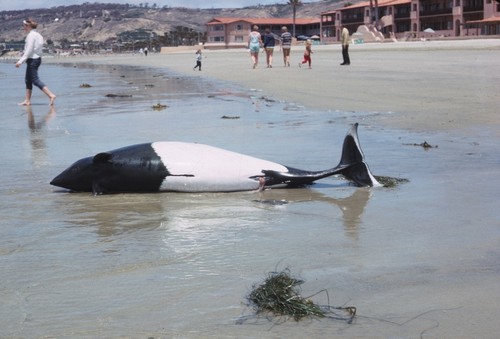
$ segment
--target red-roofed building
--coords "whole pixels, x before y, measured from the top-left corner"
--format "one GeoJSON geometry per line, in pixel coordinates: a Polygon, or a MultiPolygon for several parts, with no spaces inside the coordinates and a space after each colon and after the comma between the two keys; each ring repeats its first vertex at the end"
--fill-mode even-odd
{"type": "MultiPolygon", "coordinates": [[[[253,25],[258,25],[262,34],[267,27],[276,35],[281,35],[281,28],[286,25],[290,33],[292,32],[293,20],[289,18],[214,18],[206,24],[207,32],[207,41],[204,47],[213,49],[234,48],[246,48],[248,43],[248,36],[253,25]]],[[[304,35],[306,36],[319,35],[320,31],[320,18],[296,18],[295,22],[296,36],[304,35]]]]}
{"type": "MultiPolygon", "coordinates": [[[[467,29],[469,31],[476,32],[476,35],[500,35],[500,1],[490,0],[483,0],[482,12],[484,13],[482,18],[470,19],[466,21],[467,29]]],[[[469,8],[465,7],[464,11],[469,8]]],[[[468,0],[471,2],[473,0],[468,0]]]]}
{"type": "Polygon", "coordinates": [[[377,16],[379,20],[378,27],[386,39],[393,35],[398,39],[411,37],[415,38],[436,36],[453,37],[487,35],[500,35],[500,0],[378,0],[378,15],[375,14],[375,7],[370,8],[370,1],[364,1],[332,11],[321,13],[321,32],[322,42],[334,42],[340,40],[340,32],[342,24],[346,25],[352,35],[360,25],[370,25],[377,16]]]}

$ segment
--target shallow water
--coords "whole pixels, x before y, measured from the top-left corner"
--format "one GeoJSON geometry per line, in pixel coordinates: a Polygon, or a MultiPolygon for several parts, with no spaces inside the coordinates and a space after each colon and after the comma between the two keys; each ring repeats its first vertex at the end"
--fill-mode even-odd
{"type": "Polygon", "coordinates": [[[0,337],[286,337],[291,338],[345,336],[413,337],[495,336],[500,294],[498,183],[500,164],[497,135],[487,129],[428,134],[386,129],[380,114],[311,111],[293,103],[277,102],[257,90],[247,91],[231,85],[209,81],[199,74],[185,77],[156,70],[103,66],[41,66],[41,77],[58,96],[55,111],[51,111],[43,94],[35,88],[32,110],[15,105],[24,99],[23,72],[0,62],[0,90],[2,94],[0,146],[1,233],[0,244],[0,337]],[[47,184],[51,179],[78,158],[132,144],[163,139],[205,143],[300,168],[323,169],[338,163],[343,136],[353,122],[360,122],[359,135],[368,163],[375,174],[410,179],[408,183],[392,189],[357,189],[336,178],[325,179],[310,188],[222,194],[129,194],[94,196],[88,193],[71,194],[47,184]],[[331,320],[290,321],[277,325],[253,316],[244,299],[254,284],[261,282],[268,272],[286,268],[305,281],[302,292],[305,297],[326,289],[312,299],[321,304],[357,306],[358,317],[353,325],[331,320]],[[409,144],[425,142],[439,147],[428,150],[409,144]],[[161,102],[169,107],[158,112],[150,107],[161,102]],[[133,95],[111,99],[105,94],[133,95]],[[79,88],[85,82],[91,88],[79,88]]]}

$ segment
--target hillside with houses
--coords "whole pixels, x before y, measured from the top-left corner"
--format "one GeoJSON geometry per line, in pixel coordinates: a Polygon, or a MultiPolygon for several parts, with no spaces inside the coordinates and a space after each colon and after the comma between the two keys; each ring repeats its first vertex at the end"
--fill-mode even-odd
{"type": "MultiPolygon", "coordinates": [[[[22,45],[25,36],[21,26],[22,20],[26,18],[32,18],[39,22],[38,31],[44,36],[48,44],[57,48],[70,48],[70,46],[83,46],[87,49],[107,49],[118,46],[126,50],[139,48],[146,44],[153,47],[187,45],[205,41],[205,24],[215,17],[268,18],[289,18],[293,16],[292,6],[284,2],[280,4],[268,5],[259,5],[241,8],[207,9],[195,9],[152,5],[144,4],[140,6],[97,3],[86,3],[81,5],[63,6],[30,10],[4,11],[0,12],[0,46],[4,47],[22,45]]],[[[296,18],[319,18],[322,12],[336,9],[345,5],[344,1],[332,0],[325,0],[309,3],[304,3],[296,9],[296,18]]]]}

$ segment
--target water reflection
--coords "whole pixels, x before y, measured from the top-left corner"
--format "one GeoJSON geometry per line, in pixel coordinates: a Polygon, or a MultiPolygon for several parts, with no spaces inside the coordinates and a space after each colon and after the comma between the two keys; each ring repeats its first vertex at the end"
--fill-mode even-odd
{"type": "MultiPolygon", "coordinates": [[[[363,188],[353,188],[351,195],[340,198],[335,198],[324,194],[314,189],[306,188],[303,189],[283,189],[267,190],[259,193],[251,192],[229,193],[202,193],[198,194],[178,193],[134,194],[124,194],[93,196],[87,193],[61,193],[57,195],[58,199],[64,200],[67,222],[81,226],[93,226],[100,238],[110,237],[126,232],[160,228],[167,232],[176,232],[185,233],[186,229],[193,229],[193,224],[201,228],[205,226],[211,230],[224,228],[230,223],[234,229],[235,224],[246,225],[268,223],[270,210],[272,210],[273,218],[286,217],[288,204],[296,204],[304,202],[325,202],[338,207],[342,212],[342,220],[346,236],[358,240],[359,224],[363,213],[371,194],[371,190],[363,188]]],[[[339,190],[340,195],[345,194],[346,190],[339,190]]],[[[306,207],[306,213],[310,207],[306,207]]]]}
{"type": "Polygon", "coordinates": [[[51,105],[47,114],[41,119],[37,122],[31,106],[26,106],[26,110],[28,118],[28,126],[31,132],[30,137],[30,141],[32,152],[33,157],[32,158],[35,166],[41,166],[47,164],[47,147],[44,133],[43,132],[43,128],[56,114],[55,108],[51,105]]]}
{"type": "Polygon", "coordinates": [[[56,195],[59,202],[64,204],[64,219],[65,223],[76,226],[87,227],[93,227],[97,235],[102,239],[124,233],[158,228],[165,219],[164,206],[159,198],[159,194],[123,194],[94,196],[88,193],[62,193],[56,195]]]}
{"type": "Polygon", "coordinates": [[[340,198],[331,197],[313,189],[305,189],[283,190],[270,190],[262,192],[260,199],[254,201],[264,204],[278,206],[290,203],[295,203],[309,201],[320,201],[335,205],[342,211],[342,216],[345,233],[348,236],[356,240],[358,239],[359,233],[358,227],[365,208],[371,196],[372,189],[366,188],[355,188],[352,194],[346,197],[340,198]]]}

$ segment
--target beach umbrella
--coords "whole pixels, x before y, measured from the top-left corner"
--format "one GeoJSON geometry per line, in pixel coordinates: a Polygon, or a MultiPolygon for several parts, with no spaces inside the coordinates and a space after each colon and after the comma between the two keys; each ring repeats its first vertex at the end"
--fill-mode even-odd
{"type": "Polygon", "coordinates": [[[435,33],[435,31],[431,28],[427,28],[422,32],[431,33],[435,33]]]}

